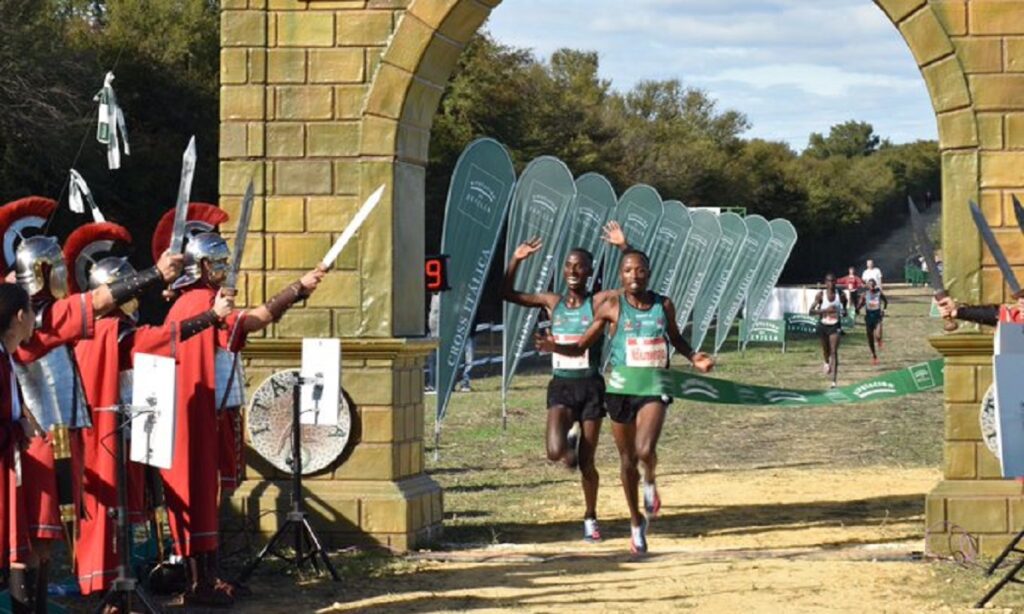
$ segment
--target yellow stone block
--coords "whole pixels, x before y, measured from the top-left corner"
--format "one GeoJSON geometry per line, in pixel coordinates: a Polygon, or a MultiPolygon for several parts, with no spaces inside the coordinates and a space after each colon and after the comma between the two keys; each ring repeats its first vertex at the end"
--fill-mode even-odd
{"type": "Polygon", "coordinates": [[[984,396],[986,392],[991,385],[993,380],[992,369],[990,365],[977,366],[976,377],[976,398],[980,401],[984,396]]]}
{"type": "Polygon", "coordinates": [[[434,34],[434,30],[416,18],[408,17],[402,19],[397,26],[394,39],[383,56],[384,61],[411,73],[416,71],[434,34]]]}
{"type": "Polygon", "coordinates": [[[339,48],[337,49],[319,49],[311,50],[309,56],[309,67],[310,81],[316,83],[359,83],[364,80],[365,52],[363,48],[339,48]]]}
{"type": "Polygon", "coordinates": [[[243,9],[247,8],[247,0],[221,0],[220,5],[221,10],[231,9],[243,9]]]}
{"type": "Polygon", "coordinates": [[[428,46],[422,61],[417,72],[418,77],[424,79],[437,86],[445,87],[463,49],[464,48],[454,42],[443,37],[434,37],[428,46]]]}
{"type": "Polygon", "coordinates": [[[983,149],[1001,149],[1004,147],[1002,114],[998,113],[978,113],[977,120],[980,144],[983,149]]]}
{"type": "Polygon", "coordinates": [[[353,369],[346,372],[346,380],[344,386],[346,390],[351,396],[356,405],[360,406],[367,405],[373,405],[388,406],[392,405],[394,398],[394,383],[392,373],[384,369],[365,368],[357,370],[353,369]]]}
{"type": "Polygon", "coordinates": [[[359,122],[310,123],[307,127],[307,151],[309,156],[339,156],[343,157],[359,155],[359,122]]]}
{"type": "Polygon", "coordinates": [[[1005,63],[1007,71],[1024,71],[1024,38],[1007,38],[1005,41],[1005,63]]]}
{"type": "MultiPolygon", "coordinates": [[[[1010,227],[1001,229],[999,228],[994,229],[994,233],[1011,265],[1016,265],[1024,264],[1024,237],[1021,233],[1015,222],[1012,222],[1010,227]]],[[[987,247],[983,252],[982,264],[986,265],[995,265],[995,261],[987,247]]],[[[978,388],[983,390],[980,384],[978,388]]]]}
{"type": "Polygon", "coordinates": [[[926,498],[926,526],[935,526],[937,523],[945,521],[945,505],[946,499],[943,497],[928,495],[926,498]]]}
{"type": "Polygon", "coordinates": [[[406,9],[412,0],[370,0],[367,4],[367,8],[388,9],[406,9]]]}
{"type": "Polygon", "coordinates": [[[222,84],[242,84],[246,83],[247,77],[247,50],[243,48],[222,48],[220,56],[220,79],[222,84]]]}
{"type": "MultiPolygon", "coordinates": [[[[242,195],[225,195],[220,198],[219,206],[230,216],[227,224],[221,229],[225,232],[234,232],[236,229],[242,199],[242,195]]],[[[263,217],[264,199],[257,195],[254,199],[250,220],[249,227],[250,232],[259,232],[263,230],[263,217]]]]}
{"type": "Polygon", "coordinates": [[[345,11],[337,13],[337,43],[341,46],[359,46],[382,45],[386,42],[392,31],[392,11],[375,10],[366,10],[364,11],[345,11]]]}
{"type": "Polygon", "coordinates": [[[398,122],[394,119],[372,116],[366,116],[363,122],[361,153],[365,155],[393,156],[396,150],[398,127],[398,122]]]}
{"type": "Polygon", "coordinates": [[[351,271],[332,271],[322,282],[315,293],[308,300],[309,305],[315,307],[348,307],[355,308],[360,306],[360,279],[358,273],[351,271]]]}
{"type": "Polygon", "coordinates": [[[408,91],[407,98],[401,118],[402,125],[410,125],[429,130],[432,124],[433,119],[436,114],[440,100],[444,92],[444,88],[418,79],[412,82],[408,91]]]}
{"type": "Polygon", "coordinates": [[[355,86],[351,85],[339,86],[335,88],[335,97],[336,107],[335,114],[338,119],[356,119],[360,118],[362,114],[363,104],[368,91],[368,86],[362,85],[355,86]]]}
{"type": "Polygon", "coordinates": [[[433,2],[414,2],[409,8],[408,13],[414,16],[429,26],[435,29],[440,28],[443,20],[461,0],[437,0],[433,2]]]}
{"type": "Polygon", "coordinates": [[[967,4],[966,0],[932,0],[929,4],[946,31],[951,36],[959,36],[967,33],[967,4]]]}
{"type": "Polygon", "coordinates": [[[972,479],[976,477],[976,448],[974,442],[967,441],[963,442],[948,442],[944,443],[944,476],[948,479],[972,479]]]}
{"type": "Polygon", "coordinates": [[[376,443],[385,443],[392,442],[394,438],[392,411],[389,409],[364,409],[359,410],[359,418],[361,422],[361,442],[376,443]]]}
{"type": "Polygon", "coordinates": [[[367,48],[366,63],[366,75],[375,75],[377,69],[380,64],[383,53],[383,47],[372,47],[367,48]]]}
{"type": "Polygon", "coordinates": [[[304,144],[305,126],[301,123],[272,122],[266,125],[266,148],[268,157],[300,157],[304,155],[304,144]]]}
{"type": "MultiPolygon", "coordinates": [[[[411,456],[411,446],[407,443],[402,443],[397,446],[398,448],[399,459],[398,466],[399,476],[402,477],[409,475],[411,472],[412,463],[411,456]]],[[[420,522],[414,518],[411,521],[414,527],[420,522]]]]}
{"type": "Polygon", "coordinates": [[[331,315],[328,310],[316,310],[292,308],[275,326],[276,337],[283,338],[331,337],[331,315]]]}
{"type": "Polygon", "coordinates": [[[975,150],[954,150],[942,152],[942,193],[946,205],[943,212],[942,236],[945,264],[945,276],[950,294],[961,301],[976,302],[981,298],[979,291],[981,287],[978,266],[981,256],[981,243],[971,221],[967,203],[968,199],[977,198],[979,192],[977,182],[979,163],[979,156],[975,150]]]}
{"type": "Polygon", "coordinates": [[[221,120],[258,120],[264,118],[264,88],[260,86],[228,85],[221,87],[220,104],[220,114],[221,120]]]}
{"type": "Polygon", "coordinates": [[[255,193],[263,193],[264,189],[263,180],[263,164],[259,161],[221,161],[219,169],[219,194],[224,195],[243,195],[250,180],[254,182],[255,193]]]}
{"type": "Polygon", "coordinates": [[[270,83],[304,83],[306,79],[306,53],[304,49],[286,48],[276,48],[267,50],[267,78],[270,83]]]}
{"type": "Polygon", "coordinates": [[[899,25],[900,29],[912,52],[918,65],[924,65],[953,52],[953,48],[945,31],[932,11],[924,10],[913,14],[899,25]]]}
{"type": "Polygon", "coordinates": [[[1024,113],[1011,113],[1006,115],[1006,147],[1009,149],[1019,149],[1024,148],[1024,113]]]}
{"type": "Polygon", "coordinates": [[[308,225],[322,231],[341,232],[354,215],[360,204],[355,197],[310,197],[307,203],[308,225]]]}
{"type": "Polygon", "coordinates": [[[1024,167],[1024,152],[995,152],[985,151],[980,154],[981,182],[981,188],[996,188],[1000,187],[1019,188],[1024,182],[1024,176],[1021,171],[1024,167]]]}
{"type": "Polygon", "coordinates": [[[1003,196],[1001,191],[995,190],[988,190],[982,192],[979,204],[986,219],[992,227],[999,227],[1003,225],[1004,215],[1003,196]]]}
{"type": "Polygon", "coordinates": [[[329,86],[284,86],[277,89],[276,99],[277,103],[277,117],[283,119],[313,120],[331,119],[333,114],[333,89],[329,86]]]}
{"type": "Polygon", "coordinates": [[[1010,521],[1010,525],[1009,530],[1013,532],[1018,532],[1024,528],[1024,499],[1020,498],[1009,499],[1010,521]]]}
{"type": "Polygon", "coordinates": [[[490,13],[490,9],[483,5],[473,2],[459,2],[447,16],[439,29],[440,33],[460,43],[467,43],[487,18],[490,13]]]}
{"type": "Polygon", "coordinates": [[[275,269],[295,269],[308,270],[316,266],[331,246],[330,236],[325,234],[315,234],[308,233],[300,235],[280,234],[275,236],[274,244],[275,254],[275,269]]]}
{"type": "Polygon", "coordinates": [[[219,155],[221,159],[238,158],[242,158],[246,156],[247,146],[247,135],[246,124],[241,122],[224,122],[220,124],[219,147],[219,155]]]}
{"type": "Polygon", "coordinates": [[[966,72],[971,73],[1001,72],[1003,64],[1002,50],[1002,41],[997,38],[964,38],[956,41],[956,52],[966,72]]]}
{"type": "Polygon", "coordinates": [[[265,150],[264,146],[265,138],[264,123],[260,122],[250,122],[247,126],[248,143],[247,148],[247,155],[251,157],[265,157],[265,150]]]}
{"type": "Polygon", "coordinates": [[[979,440],[981,436],[979,417],[980,405],[976,403],[951,403],[946,406],[945,435],[945,440],[979,440]]]}
{"type": "Polygon", "coordinates": [[[277,45],[285,47],[329,47],[334,45],[334,13],[329,11],[309,11],[307,12],[286,12],[277,14],[277,45]]]}
{"type": "Polygon", "coordinates": [[[990,559],[992,559],[999,555],[1006,547],[1013,537],[1008,534],[983,534],[978,537],[978,551],[981,556],[990,559]]]}
{"type": "Polygon", "coordinates": [[[335,334],[339,336],[353,336],[359,325],[361,318],[360,313],[358,309],[334,309],[335,325],[335,334]]]}
{"type": "Polygon", "coordinates": [[[982,110],[1012,110],[1024,108],[1024,75],[1015,73],[990,75],[986,74],[972,75],[968,77],[975,108],[982,110]]]}
{"type": "Polygon", "coordinates": [[[267,51],[264,49],[250,49],[248,53],[249,71],[249,81],[252,83],[266,83],[266,61],[267,51]]]}
{"type": "Polygon", "coordinates": [[[408,526],[408,503],[403,500],[384,500],[364,499],[362,509],[361,528],[365,531],[373,533],[397,533],[404,532],[408,526]]]}
{"type": "Polygon", "coordinates": [[[975,387],[976,375],[974,366],[964,365],[947,365],[945,369],[945,397],[948,402],[972,402],[976,400],[975,393],[975,387]]]}
{"type": "Polygon", "coordinates": [[[280,161],[275,164],[275,185],[277,193],[283,195],[302,195],[329,194],[331,190],[331,162],[325,161],[303,160],[305,161],[280,161]]]}
{"type": "Polygon", "coordinates": [[[263,11],[253,11],[222,10],[220,26],[221,43],[222,47],[245,46],[262,46],[266,44],[266,25],[263,11]]]}
{"type": "MultiPolygon", "coordinates": [[[[337,160],[333,162],[334,170],[334,193],[342,195],[357,195],[359,191],[360,163],[349,160],[337,160]]],[[[367,118],[368,121],[373,118],[367,118]]],[[[366,153],[365,150],[360,153],[366,153]]]]}
{"type": "Polygon", "coordinates": [[[973,533],[1005,533],[1008,529],[1008,519],[1007,500],[1003,498],[982,498],[951,498],[947,500],[947,511],[949,522],[973,533]]]}
{"type": "MultiPolygon", "coordinates": [[[[238,306],[253,306],[261,304],[265,301],[265,297],[263,281],[263,273],[259,272],[248,272],[245,274],[246,282],[246,291],[243,297],[241,297],[244,302],[238,306]]],[[[246,374],[250,374],[247,369],[246,374]]]]}
{"type": "Polygon", "coordinates": [[[894,23],[899,21],[925,4],[925,0],[876,0],[876,2],[887,14],[894,23]]]}
{"type": "Polygon", "coordinates": [[[971,0],[968,5],[969,13],[969,28],[972,35],[1024,34],[1024,0],[971,0]]]}
{"type": "Polygon", "coordinates": [[[397,119],[401,116],[404,102],[413,81],[412,74],[387,63],[381,65],[379,70],[375,76],[366,104],[366,109],[368,113],[397,119]]]}
{"type": "Polygon", "coordinates": [[[984,268],[981,272],[982,282],[982,296],[984,304],[994,304],[1003,303],[1004,299],[1007,295],[1005,286],[1005,282],[999,270],[993,266],[984,268]]]}
{"type": "Polygon", "coordinates": [[[981,479],[1002,479],[1001,468],[1000,462],[992,453],[983,442],[976,443],[977,467],[977,477],[981,479]]]}
{"type": "Polygon", "coordinates": [[[266,209],[267,231],[272,232],[302,232],[305,228],[305,217],[304,198],[300,197],[271,197],[267,199],[266,209]]]}
{"type": "Polygon", "coordinates": [[[971,101],[965,78],[958,60],[954,57],[949,57],[921,69],[936,113],[967,107],[971,101]]]}

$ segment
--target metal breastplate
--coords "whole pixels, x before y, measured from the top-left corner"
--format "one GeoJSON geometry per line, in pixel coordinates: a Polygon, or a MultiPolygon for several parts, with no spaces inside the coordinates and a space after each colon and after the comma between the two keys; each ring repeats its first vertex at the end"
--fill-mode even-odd
{"type": "Polygon", "coordinates": [[[240,407],[244,402],[244,374],[242,369],[241,360],[235,361],[235,354],[217,347],[215,355],[216,406],[218,410],[222,408],[233,408],[240,407]],[[225,392],[228,386],[229,379],[231,379],[231,387],[225,403],[225,392]],[[235,378],[231,378],[231,371],[233,363],[236,367],[235,378]]]}
{"type": "Polygon", "coordinates": [[[119,402],[124,405],[129,405],[132,403],[133,395],[133,368],[119,372],[119,402]]]}
{"type": "Polygon", "coordinates": [[[40,359],[27,364],[16,363],[15,368],[17,378],[22,391],[24,406],[37,420],[41,428],[48,431],[57,425],[66,426],[70,428],[89,428],[91,423],[82,386],[68,346],[61,346],[52,350],[40,359]]]}

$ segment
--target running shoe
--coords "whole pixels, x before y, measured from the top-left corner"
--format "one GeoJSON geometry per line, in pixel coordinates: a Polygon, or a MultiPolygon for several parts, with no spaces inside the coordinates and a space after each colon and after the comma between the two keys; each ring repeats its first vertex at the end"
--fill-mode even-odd
{"type": "Polygon", "coordinates": [[[643,484],[644,502],[645,510],[650,518],[657,518],[660,512],[661,502],[655,482],[649,483],[645,481],[643,484]]]}
{"type": "Polygon", "coordinates": [[[635,555],[646,553],[648,550],[646,535],[648,524],[647,518],[643,517],[639,526],[631,526],[630,552],[635,555]]]}
{"type": "Polygon", "coordinates": [[[834,380],[830,385],[830,388],[837,388],[837,384],[834,380]]]}
{"type": "Polygon", "coordinates": [[[590,543],[597,543],[602,541],[597,519],[595,518],[586,518],[584,521],[584,541],[590,543]]]}
{"type": "Polygon", "coordinates": [[[568,465],[570,469],[574,469],[578,466],[579,460],[579,449],[581,437],[581,431],[579,422],[575,422],[567,434],[567,442],[568,448],[571,452],[568,465]]]}

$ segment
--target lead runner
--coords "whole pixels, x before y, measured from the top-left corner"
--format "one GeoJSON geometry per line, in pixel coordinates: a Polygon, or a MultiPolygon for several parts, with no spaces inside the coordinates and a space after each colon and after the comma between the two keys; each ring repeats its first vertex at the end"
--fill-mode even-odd
{"type": "MultiPolygon", "coordinates": [[[[626,366],[659,369],[669,367],[669,354],[666,340],[701,372],[708,373],[715,364],[710,355],[694,351],[682,337],[676,324],[676,311],[670,299],[648,290],[650,267],[647,255],[637,250],[627,250],[620,264],[620,275],[623,292],[614,294],[596,310],[594,322],[576,343],[560,344],[549,334],[536,336],[536,347],[540,350],[571,356],[580,356],[601,339],[607,326],[614,327],[610,359],[611,366],[626,366]]],[[[643,466],[645,511],[652,517],[656,516],[661,505],[656,486],[656,450],[670,398],[663,396],[633,396],[608,393],[606,397],[608,414],[613,421],[612,430],[620,456],[620,475],[631,518],[631,534],[630,549],[635,554],[646,553],[648,548],[646,537],[648,518],[640,513],[637,492],[639,479],[638,462],[643,466]]]]}
{"type": "MultiPolygon", "coordinates": [[[[604,405],[605,391],[604,379],[600,374],[600,350],[596,347],[594,352],[586,352],[580,358],[567,358],[552,353],[552,378],[548,385],[546,445],[548,460],[562,462],[569,468],[579,467],[585,502],[584,527],[584,540],[595,543],[601,540],[596,513],[596,504],[599,476],[593,460],[605,411],[604,405]]],[[[568,253],[562,270],[568,291],[564,297],[554,293],[531,294],[514,290],[514,280],[519,264],[542,247],[537,238],[517,246],[508,265],[502,289],[503,300],[524,306],[543,308],[548,312],[556,341],[567,342],[577,340],[594,320],[594,313],[614,291],[600,292],[592,295],[587,291],[588,281],[593,274],[593,255],[586,249],[574,248],[568,253]]],[[[603,239],[622,250],[629,248],[619,224],[613,221],[605,226],[603,239]]]]}

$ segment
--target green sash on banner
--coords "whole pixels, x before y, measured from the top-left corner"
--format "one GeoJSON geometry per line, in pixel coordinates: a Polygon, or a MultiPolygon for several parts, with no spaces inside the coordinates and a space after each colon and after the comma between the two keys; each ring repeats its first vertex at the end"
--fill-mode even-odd
{"type": "Polygon", "coordinates": [[[696,209],[691,211],[692,228],[683,253],[683,263],[670,295],[676,310],[676,322],[680,332],[684,331],[687,322],[704,283],[716,251],[716,247],[722,236],[722,230],[716,214],[708,210],[696,209]]]}
{"type": "Polygon", "coordinates": [[[741,384],[684,371],[635,367],[615,367],[606,379],[607,393],[638,396],[652,396],[667,395],[674,398],[706,403],[765,406],[818,406],[879,401],[940,388],[943,384],[943,359],[934,359],[927,362],[918,363],[897,371],[888,372],[853,384],[826,390],[800,390],[741,384]]]}
{"type": "Polygon", "coordinates": [[[437,431],[446,411],[458,368],[473,321],[505,218],[515,179],[515,171],[507,150],[497,141],[484,138],[473,142],[463,151],[454,168],[446,205],[441,250],[450,257],[448,271],[451,290],[441,294],[439,317],[439,342],[437,366],[437,431]]]}
{"type": "MultiPolygon", "coordinates": [[[[543,248],[519,264],[514,283],[514,288],[527,293],[539,293],[547,290],[553,273],[561,268],[553,261],[567,221],[566,215],[576,196],[575,183],[569,169],[558,158],[543,156],[531,161],[520,177],[513,195],[507,232],[505,262],[507,263],[518,245],[534,237],[540,237],[543,248]]],[[[514,374],[522,353],[530,342],[538,316],[538,310],[506,302],[503,306],[504,325],[503,340],[503,398],[514,374]]]]}
{"type": "Polygon", "coordinates": [[[727,212],[719,215],[719,221],[722,231],[721,238],[716,248],[707,277],[707,282],[703,284],[693,310],[693,326],[691,330],[691,347],[697,351],[701,347],[729,283],[736,264],[742,254],[741,247],[747,235],[746,225],[741,217],[735,213],[727,212]]]}
{"type": "Polygon", "coordinates": [[[665,201],[664,212],[650,247],[647,252],[651,263],[651,270],[648,287],[659,294],[668,295],[674,278],[682,263],[685,245],[692,228],[691,213],[680,201],[665,201]]]}
{"type": "Polygon", "coordinates": [[[567,291],[564,276],[559,273],[570,250],[578,247],[589,250],[594,257],[593,263],[594,273],[590,280],[591,287],[595,280],[606,244],[601,240],[602,228],[612,213],[616,204],[616,195],[609,181],[598,173],[586,173],[575,180],[576,194],[575,205],[568,221],[569,229],[567,239],[560,242],[554,264],[553,286],[555,294],[564,295],[567,291]]]}
{"type": "Polygon", "coordinates": [[[715,335],[714,353],[718,354],[725,341],[754,280],[765,251],[771,238],[771,228],[767,220],[758,215],[750,215],[743,219],[747,229],[747,236],[743,244],[742,252],[734,268],[734,272],[720,302],[715,335]]]}
{"type": "MultiPolygon", "coordinates": [[[[754,321],[758,319],[770,301],[773,290],[785,267],[797,239],[797,233],[791,223],[784,219],[778,218],[770,222],[772,237],[763,259],[763,264],[750,290],[748,297],[745,318],[754,321]]],[[[741,334],[744,348],[746,345],[746,337],[741,334]]]]}
{"type": "MultiPolygon", "coordinates": [[[[618,204],[610,219],[617,221],[623,229],[628,243],[635,248],[647,251],[651,243],[663,214],[663,206],[661,198],[655,189],[647,185],[639,184],[631,187],[621,196],[618,204]]],[[[603,262],[602,289],[606,290],[620,287],[619,269],[622,255],[618,249],[605,250],[603,262]]]]}

